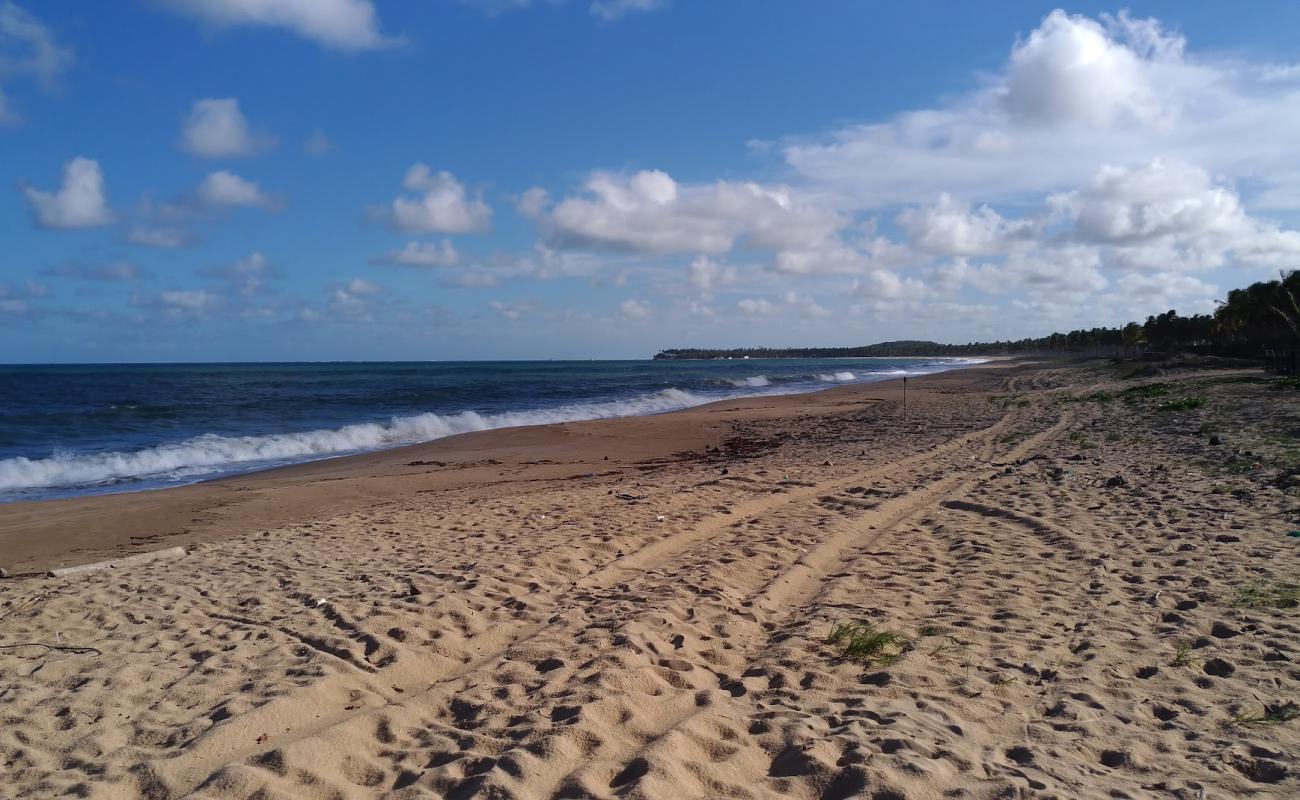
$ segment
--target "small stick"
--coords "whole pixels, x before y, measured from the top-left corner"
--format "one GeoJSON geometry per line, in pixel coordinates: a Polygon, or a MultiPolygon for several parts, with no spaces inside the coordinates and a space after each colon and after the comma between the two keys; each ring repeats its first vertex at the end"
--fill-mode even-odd
{"type": "Polygon", "coordinates": [[[81,654],[92,653],[98,655],[102,655],[102,651],[97,648],[89,646],[73,646],[53,645],[40,642],[30,642],[28,643],[21,643],[0,645],[0,650],[24,648],[25,647],[42,647],[52,651],[60,651],[81,654]]]}

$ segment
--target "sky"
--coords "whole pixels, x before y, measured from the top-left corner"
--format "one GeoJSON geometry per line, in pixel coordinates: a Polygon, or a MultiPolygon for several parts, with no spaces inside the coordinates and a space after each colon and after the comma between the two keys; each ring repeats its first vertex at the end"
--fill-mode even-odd
{"type": "Polygon", "coordinates": [[[1081,4],[1062,9],[1045,2],[865,4],[843,0],[0,0],[0,363],[641,358],[667,347],[840,346],[898,339],[999,340],[1123,322],[1171,309],[1204,314],[1229,290],[1300,265],[1300,4],[1294,2],[1081,4]]]}

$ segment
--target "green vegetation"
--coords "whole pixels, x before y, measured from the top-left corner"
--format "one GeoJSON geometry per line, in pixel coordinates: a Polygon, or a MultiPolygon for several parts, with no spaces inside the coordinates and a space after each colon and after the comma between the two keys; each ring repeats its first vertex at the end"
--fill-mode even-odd
{"type": "Polygon", "coordinates": [[[1231,601],[1233,607],[1256,609],[1266,608],[1289,609],[1300,607],[1300,582],[1284,581],[1275,581],[1271,582],[1257,581],[1239,588],[1231,601]]]}
{"type": "Polygon", "coordinates": [[[906,650],[909,644],[908,640],[898,633],[887,631],[878,631],[869,624],[861,621],[851,621],[836,624],[827,638],[827,643],[840,648],[840,656],[845,659],[869,664],[873,663],[890,664],[897,660],[906,650]]]}
{"type": "Polygon", "coordinates": [[[1278,724],[1300,718],[1300,707],[1293,701],[1273,705],[1261,702],[1262,713],[1241,712],[1233,717],[1232,724],[1242,726],[1273,724],[1278,724]]]}
{"type": "Polygon", "coordinates": [[[1121,393],[1121,397],[1127,402],[1135,402],[1139,400],[1167,396],[1172,389],[1171,384],[1165,383],[1153,383],[1130,388],[1125,390],[1121,393]]]}
{"type": "MultiPolygon", "coordinates": [[[[1179,316],[1174,310],[1117,328],[1100,327],[1019,340],[954,344],[909,340],[885,342],[866,346],[823,348],[669,348],[656,354],[655,359],[774,358],[819,358],[998,355],[1055,353],[1121,357],[1150,353],[1192,352],[1259,359],[1268,350],[1275,352],[1276,366],[1294,368],[1295,354],[1300,341],[1300,271],[1285,272],[1279,280],[1259,282],[1230,292],[1212,315],[1179,316]]],[[[1129,376],[1136,377],[1144,368],[1138,364],[1129,376]]]]}
{"type": "Polygon", "coordinates": [[[1199,658],[1194,657],[1191,644],[1187,642],[1180,642],[1175,645],[1175,655],[1171,663],[1172,666],[1179,667],[1190,667],[1199,662],[1199,658]]]}
{"type": "Polygon", "coordinates": [[[1164,411],[1187,411],[1202,407],[1206,402],[1206,398],[1199,396],[1187,396],[1180,399],[1168,401],[1160,404],[1158,408],[1164,411]]]}

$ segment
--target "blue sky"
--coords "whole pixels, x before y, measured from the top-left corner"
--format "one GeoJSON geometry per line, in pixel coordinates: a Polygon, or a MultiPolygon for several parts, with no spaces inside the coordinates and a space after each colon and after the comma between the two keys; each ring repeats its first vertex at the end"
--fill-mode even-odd
{"type": "Polygon", "coordinates": [[[1300,265],[1300,43],[1300,7],[1293,3],[1188,4],[1099,5],[805,2],[702,0],[421,0],[143,0],[132,2],[0,0],[0,362],[643,357],[664,346],[855,344],[894,338],[997,339],[1121,321],[1168,309],[1206,311],[1229,289],[1300,265]]]}

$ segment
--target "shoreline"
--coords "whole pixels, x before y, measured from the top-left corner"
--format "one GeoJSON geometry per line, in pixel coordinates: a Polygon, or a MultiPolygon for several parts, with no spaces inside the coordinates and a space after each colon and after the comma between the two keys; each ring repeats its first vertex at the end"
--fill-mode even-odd
{"type": "MultiPolygon", "coordinates": [[[[255,529],[290,524],[358,502],[374,502],[407,491],[432,491],[495,484],[507,480],[561,480],[605,467],[632,469],[637,461],[668,457],[680,450],[696,450],[720,445],[716,425],[770,412],[805,413],[803,405],[815,409],[865,392],[901,395],[902,376],[788,394],[761,394],[722,399],[692,407],[651,414],[499,428],[455,434],[429,441],[269,467],[172,486],[0,503],[0,566],[16,576],[145,552],[153,549],[218,540],[238,535],[227,528],[255,529]],[[573,446],[573,437],[592,438],[608,451],[597,454],[589,446],[573,446]],[[437,475],[413,467],[408,461],[442,463],[437,475]],[[355,494],[337,495],[339,481],[352,483],[355,494]],[[384,478],[396,479],[401,488],[377,485],[384,478]],[[708,415],[706,426],[690,415],[708,415]],[[635,424],[641,420],[671,420],[663,423],[635,424]],[[726,409],[732,414],[721,418],[714,416],[726,409]]],[[[910,387],[938,377],[1033,363],[1028,359],[1005,357],[958,366],[938,372],[907,376],[910,387]]]]}
{"type": "MultiPolygon", "coordinates": [[[[731,391],[685,382],[624,396],[596,396],[533,407],[428,411],[420,408],[394,409],[387,417],[333,420],[313,426],[309,420],[299,420],[300,428],[242,433],[232,430],[218,434],[190,431],[173,439],[103,451],[0,458],[0,472],[12,470],[17,481],[25,471],[46,471],[45,479],[56,483],[8,488],[0,495],[0,504],[66,499],[188,486],[314,462],[386,451],[430,442],[465,433],[559,423],[654,415],[689,409],[717,402],[772,396],[809,394],[839,385],[869,384],[904,376],[915,377],[1001,361],[1005,357],[917,357],[909,359],[868,357],[842,359],[838,361],[917,361],[915,374],[902,368],[856,376],[848,372],[797,376],[781,375],[744,378],[719,377],[710,384],[730,385],[731,391]],[[225,460],[212,461],[206,452],[216,442],[252,457],[225,454],[225,460]],[[298,450],[277,456],[267,455],[264,448],[298,450]],[[192,475],[167,478],[167,472],[195,471],[192,475]],[[75,483],[63,472],[82,472],[75,483]],[[374,438],[368,445],[356,442],[353,437],[374,438]],[[92,481],[85,472],[99,472],[100,481],[92,481]],[[169,462],[169,469],[157,465],[156,458],[169,462]],[[194,451],[188,456],[176,456],[177,451],[194,451]]],[[[786,362],[790,359],[758,359],[754,369],[770,368],[764,362],[786,362]]]]}
{"type": "Polygon", "coordinates": [[[0,582],[0,729],[9,790],[15,797],[396,798],[819,798],[1296,796],[1300,782],[1289,755],[1300,746],[1296,627],[1300,478],[1300,392],[1255,371],[1165,372],[1138,380],[1110,363],[1095,361],[958,370],[910,380],[906,417],[896,382],[734,402],[670,414],[479,433],[340,463],[310,464],[212,486],[39,504],[51,547],[98,523],[129,546],[159,552],[114,568],[0,582]],[[146,524],[191,526],[142,542],[146,524]]]}

